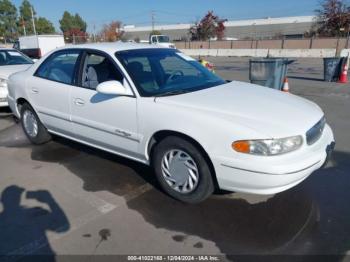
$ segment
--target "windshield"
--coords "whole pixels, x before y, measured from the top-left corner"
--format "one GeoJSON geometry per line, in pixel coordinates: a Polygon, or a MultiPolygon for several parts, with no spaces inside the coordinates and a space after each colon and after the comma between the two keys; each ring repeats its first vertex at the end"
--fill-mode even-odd
{"type": "Polygon", "coordinates": [[[167,36],[159,35],[161,36],[157,36],[158,42],[161,43],[169,43],[170,41],[169,37],[167,36]]]}
{"type": "Polygon", "coordinates": [[[141,96],[149,96],[172,95],[180,93],[191,92],[220,85],[226,82],[208,70],[198,62],[192,58],[184,55],[175,50],[169,49],[139,49],[137,50],[133,50],[117,52],[116,55],[131,76],[141,96]]]}
{"type": "Polygon", "coordinates": [[[15,65],[27,64],[31,64],[33,63],[32,60],[21,53],[15,50],[0,50],[0,66],[15,65]]]}

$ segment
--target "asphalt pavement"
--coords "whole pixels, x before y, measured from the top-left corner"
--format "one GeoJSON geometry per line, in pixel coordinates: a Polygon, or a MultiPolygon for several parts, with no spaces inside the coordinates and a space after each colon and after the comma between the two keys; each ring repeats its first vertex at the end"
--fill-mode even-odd
{"type": "MultiPolygon", "coordinates": [[[[244,194],[219,192],[203,203],[196,205],[186,205],[172,199],[160,191],[150,168],[141,164],[57,137],[50,143],[39,146],[32,146],[24,135],[20,125],[16,123],[8,109],[0,109],[0,261],[16,261],[26,255],[52,255],[35,257],[36,262],[40,258],[45,258],[49,261],[101,261],[115,261],[128,258],[108,255],[219,255],[219,260],[242,261],[254,261],[258,258],[245,255],[278,255],[278,261],[299,258],[303,261],[347,261],[346,253],[350,255],[350,84],[327,83],[322,81],[323,69],[322,61],[318,59],[300,59],[290,66],[289,75],[291,92],[316,102],[325,112],[328,122],[333,128],[337,142],[333,157],[325,169],[317,171],[304,182],[291,190],[275,195],[265,197],[244,194]],[[323,258],[317,255],[330,255],[323,258]]],[[[248,81],[248,58],[207,58],[216,65],[216,72],[227,80],[248,81]]]]}

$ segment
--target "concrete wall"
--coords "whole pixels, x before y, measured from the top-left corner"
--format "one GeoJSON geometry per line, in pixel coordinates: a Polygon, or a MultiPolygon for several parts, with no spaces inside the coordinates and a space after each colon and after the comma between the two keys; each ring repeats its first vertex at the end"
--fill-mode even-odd
{"type": "MultiPolygon", "coordinates": [[[[181,49],[182,52],[188,55],[196,57],[199,56],[212,56],[235,57],[284,57],[289,58],[287,57],[304,58],[313,58],[336,57],[336,49],[181,49]]],[[[347,54],[345,50],[343,55],[347,54]]]]}
{"type": "Polygon", "coordinates": [[[343,49],[340,54],[341,57],[346,57],[350,56],[350,49],[343,49]]]}
{"type": "Polygon", "coordinates": [[[331,57],[335,57],[336,55],[336,49],[270,49],[268,55],[270,57],[286,57],[307,58],[318,58],[331,57]]]}
{"type": "Polygon", "coordinates": [[[323,38],[321,39],[293,39],[265,40],[244,40],[222,41],[203,41],[181,42],[174,42],[178,49],[190,49],[201,48],[236,49],[337,49],[340,51],[350,47],[350,42],[345,38],[323,38]]]}

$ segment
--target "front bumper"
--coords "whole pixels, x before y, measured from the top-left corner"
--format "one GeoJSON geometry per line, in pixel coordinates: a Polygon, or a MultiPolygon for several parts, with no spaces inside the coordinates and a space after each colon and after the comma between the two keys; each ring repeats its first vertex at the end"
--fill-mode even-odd
{"type": "Polygon", "coordinates": [[[332,146],[334,149],[334,139],[333,132],[327,124],[320,139],[314,144],[310,146],[304,145],[301,149],[291,153],[279,156],[270,157],[266,157],[247,155],[241,159],[237,159],[218,157],[213,160],[219,186],[222,189],[232,191],[266,195],[267,194],[273,194],[281,192],[293,187],[301,182],[315,171],[323,166],[331,153],[332,146]]]}
{"type": "Polygon", "coordinates": [[[4,107],[8,106],[8,103],[7,98],[8,92],[6,88],[0,88],[0,107],[4,107]]]}

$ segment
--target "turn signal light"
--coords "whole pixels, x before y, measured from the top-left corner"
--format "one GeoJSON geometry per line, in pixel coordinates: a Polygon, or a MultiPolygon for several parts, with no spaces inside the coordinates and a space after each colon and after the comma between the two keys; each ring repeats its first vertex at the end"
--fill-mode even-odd
{"type": "Polygon", "coordinates": [[[235,151],[243,153],[250,153],[250,145],[249,141],[237,141],[232,143],[232,147],[235,151]]]}

